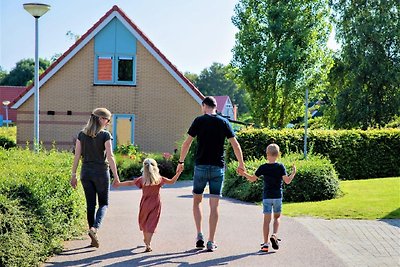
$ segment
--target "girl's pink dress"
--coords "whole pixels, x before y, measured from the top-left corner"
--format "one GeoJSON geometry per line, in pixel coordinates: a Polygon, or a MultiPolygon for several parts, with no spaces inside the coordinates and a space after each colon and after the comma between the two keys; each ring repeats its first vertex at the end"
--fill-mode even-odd
{"type": "Polygon", "coordinates": [[[156,185],[147,186],[143,186],[142,177],[138,177],[134,182],[137,187],[142,189],[142,198],[141,198],[139,214],[138,218],[139,226],[141,231],[150,233],[154,233],[158,224],[161,212],[161,208],[160,189],[165,182],[166,177],[162,177],[160,184],[156,185]]]}

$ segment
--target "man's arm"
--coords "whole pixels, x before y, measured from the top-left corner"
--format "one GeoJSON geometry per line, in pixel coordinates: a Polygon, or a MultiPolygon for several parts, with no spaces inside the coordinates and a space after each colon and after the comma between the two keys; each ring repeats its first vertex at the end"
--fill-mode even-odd
{"type": "Polygon", "coordinates": [[[235,137],[233,137],[228,139],[231,144],[234,151],[235,156],[239,163],[238,170],[239,172],[239,169],[245,171],[246,171],[244,164],[242,150],[240,145],[235,137]]]}
{"type": "Polygon", "coordinates": [[[184,170],[184,163],[183,163],[191,146],[193,139],[193,137],[189,135],[188,135],[184,142],[183,143],[181,149],[179,160],[180,163],[178,163],[176,171],[176,173],[181,172],[184,170]]]}

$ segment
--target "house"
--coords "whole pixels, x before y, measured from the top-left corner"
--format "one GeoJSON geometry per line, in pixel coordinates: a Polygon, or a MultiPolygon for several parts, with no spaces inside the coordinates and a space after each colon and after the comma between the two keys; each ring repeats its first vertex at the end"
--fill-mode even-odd
{"type": "Polygon", "coordinates": [[[227,117],[232,120],[236,120],[236,111],[234,106],[231,101],[229,96],[214,96],[217,102],[217,112],[222,114],[222,115],[227,117]]]}
{"type": "MultiPolygon", "coordinates": [[[[149,152],[172,152],[177,146],[176,142],[182,140],[193,119],[201,113],[200,105],[204,97],[198,89],[180,72],[118,6],[114,6],[72,46],[40,76],[40,142],[49,147],[54,143],[58,149],[71,149],[75,137],[86,123],[93,109],[99,107],[107,107],[113,114],[112,123],[109,129],[114,138],[113,146],[133,143],[139,146],[141,150],[149,152]]],[[[23,146],[28,141],[32,144],[33,134],[33,110],[34,87],[31,86],[12,103],[12,108],[17,109],[17,144],[23,146]]]]}
{"type": "MultiPolygon", "coordinates": [[[[10,109],[10,104],[6,107],[3,103],[6,101],[10,101],[10,103],[20,94],[24,91],[25,91],[26,87],[22,86],[0,86],[0,102],[2,106],[1,110],[0,111],[0,116],[2,116],[3,120],[3,124],[6,124],[5,120],[7,119],[7,115],[6,113],[8,113],[8,118],[9,122],[15,122],[17,117],[17,113],[16,110],[10,109]],[[6,111],[7,108],[7,112],[6,111]]],[[[1,122],[0,125],[1,127],[1,122]]]]}

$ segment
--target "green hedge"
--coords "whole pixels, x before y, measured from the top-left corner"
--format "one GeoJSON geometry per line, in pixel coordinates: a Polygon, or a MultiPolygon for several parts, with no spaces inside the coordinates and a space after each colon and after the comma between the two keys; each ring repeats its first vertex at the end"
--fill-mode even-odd
{"type": "Polygon", "coordinates": [[[73,190],[69,184],[71,166],[73,157],[72,153],[51,151],[35,154],[30,150],[12,149],[8,150],[0,149],[0,266],[37,266],[40,261],[44,261],[48,256],[62,248],[62,241],[81,232],[85,219],[85,203],[82,189],[73,190]]]}
{"type": "MultiPolygon", "coordinates": [[[[337,175],[333,166],[328,159],[318,156],[310,155],[309,160],[303,160],[301,154],[292,154],[280,160],[286,168],[289,175],[292,171],[292,164],[296,163],[297,171],[295,177],[289,185],[284,184],[283,189],[283,201],[288,202],[319,201],[335,198],[339,192],[339,181],[337,175]]],[[[262,200],[263,182],[261,178],[254,182],[249,182],[247,179],[236,174],[236,169],[238,165],[237,161],[232,161],[227,165],[226,176],[224,181],[223,192],[224,196],[230,197],[244,201],[256,202],[262,200]]],[[[265,163],[265,159],[256,159],[246,161],[247,172],[253,174],[259,166],[265,163]]]]}
{"type": "MultiPolygon", "coordinates": [[[[400,176],[400,129],[384,129],[382,130],[370,130],[366,131],[358,130],[313,130],[309,132],[308,139],[308,151],[317,154],[328,157],[334,165],[340,179],[346,180],[382,177],[389,177],[400,176]]],[[[240,132],[236,135],[242,148],[245,159],[254,158],[259,158],[265,155],[265,149],[267,145],[274,142],[280,146],[283,155],[293,152],[302,153],[304,145],[304,131],[291,129],[279,130],[257,129],[248,129],[240,132]]],[[[235,158],[231,147],[228,145],[227,152],[228,162],[235,158]]]]}
{"type": "Polygon", "coordinates": [[[14,141],[7,137],[1,136],[0,137],[0,147],[7,149],[11,148],[16,147],[16,143],[14,141]]]}

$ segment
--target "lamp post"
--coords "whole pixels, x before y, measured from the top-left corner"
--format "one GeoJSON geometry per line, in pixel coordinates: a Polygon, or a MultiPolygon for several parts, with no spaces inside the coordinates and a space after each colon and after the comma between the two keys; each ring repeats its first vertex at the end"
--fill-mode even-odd
{"type": "Polygon", "coordinates": [[[35,18],[35,68],[34,87],[35,85],[34,94],[34,136],[33,140],[34,150],[37,153],[39,150],[39,86],[40,88],[39,81],[39,68],[38,45],[38,22],[39,18],[47,12],[50,8],[50,6],[46,4],[34,3],[27,3],[23,5],[24,9],[29,13],[35,18]]]}
{"type": "Polygon", "coordinates": [[[10,101],[6,100],[1,103],[5,106],[6,116],[6,123],[7,129],[9,125],[8,118],[8,106],[10,103],[10,101]]]}

